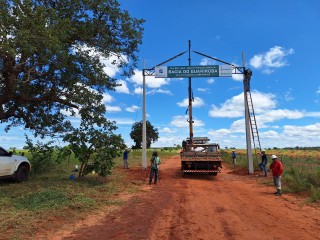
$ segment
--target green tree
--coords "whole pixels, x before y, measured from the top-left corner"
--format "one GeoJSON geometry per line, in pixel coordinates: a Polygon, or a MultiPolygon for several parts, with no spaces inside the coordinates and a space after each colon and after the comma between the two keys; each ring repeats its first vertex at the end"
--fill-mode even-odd
{"type": "Polygon", "coordinates": [[[54,154],[55,146],[51,145],[55,142],[54,141],[50,141],[46,143],[41,142],[37,141],[35,145],[32,141],[27,135],[25,135],[28,152],[29,152],[31,156],[29,160],[30,160],[32,166],[32,170],[37,173],[43,172],[46,171],[51,168],[54,164],[54,154]]]}
{"type": "Polygon", "coordinates": [[[33,131],[35,135],[43,136],[66,131],[71,128],[71,124],[67,117],[79,113],[82,118],[93,113],[98,114],[105,114],[105,107],[102,103],[103,93],[107,90],[113,90],[116,85],[116,79],[108,75],[104,70],[105,65],[101,63],[101,58],[111,60],[113,65],[121,69],[121,75],[130,76],[137,65],[138,45],[142,43],[143,26],[144,20],[131,17],[128,12],[120,9],[119,3],[115,0],[27,0],[23,1],[13,0],[1,0],[0,6],[0,123],[6,123],[6,132],[13,126],[21,125],[33,131]]]}
{"type": "Polygon", "coordinates": [[[105,176],[110,174],[114,165],[113,159],[116,157],[121,155],[121,151],[127,148],[121,136],[113,133],[116,128],[113,122],[107,121],[104,117],[96,116],[82,121],[80,127],[75,129],[71,132],[66,134],[63,141],[69,142],[69,146],[75,156],[81,163],[79,171],[79,177],[86,175],[94,170],[96,172],[101,176],[105,176]]]}
{"type": "MultiPolygon", "coordinates": [[[[132,138],[135,143],[136,144],[132,147],[136,149],[137,149],[141,148],[142,140],[142,121],[141,121],[133,124],[131,133],[130,134],[131,140],[132,138]]],[[[149,121],[146,121],[146,132],[147,148],[150,148],[151,144],[152,143],[156,142],[158,140],[159,134],[157,129],[153,127],[149,121]]]]}
{"type": "Polygon", "coordinates": [[[72,155],[73,152],[72,151],[70,147],[71,146],[65,146],[61,148],[58,148],[57,151],[57,162],[61,163],[62,162],[66,159],[67,159],[68,166],[70,163],[70,159],[72,155]]]}

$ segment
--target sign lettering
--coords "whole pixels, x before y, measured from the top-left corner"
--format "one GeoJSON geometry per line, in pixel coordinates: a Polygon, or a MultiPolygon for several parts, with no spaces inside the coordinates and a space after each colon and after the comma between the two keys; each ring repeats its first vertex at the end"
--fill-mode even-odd
{"type": "Polygon", "coordinates": [[[155,67],[155,77],[158,78],[178,78],[199,77],[231,77],[232,75],[232,66],[228,65],[208,65],[206,66],[159,66],[155,67]]]}

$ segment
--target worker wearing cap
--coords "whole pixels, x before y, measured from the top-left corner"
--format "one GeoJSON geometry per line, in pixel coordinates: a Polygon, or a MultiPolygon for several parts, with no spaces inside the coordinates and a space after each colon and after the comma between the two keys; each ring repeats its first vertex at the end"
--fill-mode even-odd
{"type": "Polygon", "coordinates": [[[270,164],[270,168],[272,171],[273,177],[273,181],[276,188],[276,192],[274,193],[276,196],[280,196],[282,195],[281,186],[281,179],[283,171],[283,167],[282,163],[278,160],[276,155],[272,155],[272,163],[270,164]]]}
{"type": "Polygon", "coordinates": [[[232,150],[232,154],[233,164],[235,167],[236,163],[236,154],[235,150],[232,150]]]}
{"type": "Polygon", "coordinates": [[[262,149],[261,154],[261,163],[260,161],[259,166],[260,172],[264,171],[265,177],[267,177],[267,156],[264,149],[263,151],[262,149]]]}
{"type": "Polygon", "coordinates": [[[157,184],[158,176],[159,167],[161,163],[161,160],[159,156],[158,155],[157,151],[154,151],[152,157],[151,161],[150,174],[149,184],[153,183],[152,182],[153,177],[154,175],[154,184],[157,184]]]}
{"type": "Polygon", "coordinates": [[[125,169],[129,169],[128,164],[128,155],[130,150],[126,149],[125,150],[123,153],[123,161],[124,165],[123,168],[125,169]]]}

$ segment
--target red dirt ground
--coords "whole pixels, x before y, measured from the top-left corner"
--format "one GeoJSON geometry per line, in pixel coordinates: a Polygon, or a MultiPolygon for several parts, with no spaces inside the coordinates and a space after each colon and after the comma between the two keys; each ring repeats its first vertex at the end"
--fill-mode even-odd
{"type": "MultiPolygon", "coordinates": [[[[281,197],[277,197],[272,194],[276,190],[270,185],[259,184],[258,181],[265,180],[272,182],[271,176],[266,178],[255,175],[249,175],[240,171],[234,171],[225,164],[222,172],[218,176],[200,175],[189,175],[183,176],[180,170],[180,160],[178,156],[166,160],[161,167],[160,184],[150,186],[146,183],[143,187],[144,191],[127,196],[124,204],[111,211],[90,216],[82,221],[58,232],[48,238],[54,240],[102,240],[106,239],[133,240],[185,240],[240,239],[252,240],[261,239],[295,240],[320,239],[320,208],[316,206],[308,206],[303,198],[297,196],[285,194],[281,197]]],[[[144,179],[146,172],[139,169],[129,169],[128,173],[133,182],[144,179]]]]}

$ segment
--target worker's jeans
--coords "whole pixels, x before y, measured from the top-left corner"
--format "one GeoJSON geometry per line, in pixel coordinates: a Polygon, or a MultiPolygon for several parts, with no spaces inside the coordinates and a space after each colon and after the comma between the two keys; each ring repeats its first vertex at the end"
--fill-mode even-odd
{"type": "Polygon", "coordinates": [[[154,175],[154,183],[157,183],[158,177],[158,169],[155,169],[151,167],[150,172],[150,176],[149,183],[151,184],[153,177],[154,175]]]}
{"type": "Polygon", "coordinates": [[[266,164],[262,162],[260,164],[259,162],[259,167],[261,172],[264,171],[266,177],[267,175],[267,173],[266,164]]]}
{"type": "Polygon", "coordinates": [[[127,169],[128,169],[128,159],[123,159],[124,164],[124,168],[127,169]]]}
{"type": "Polygon", "coordinates": [[[273,181],[275,186],[277,190],[281,190],[281,176],[273,176],[273,181]]]}

